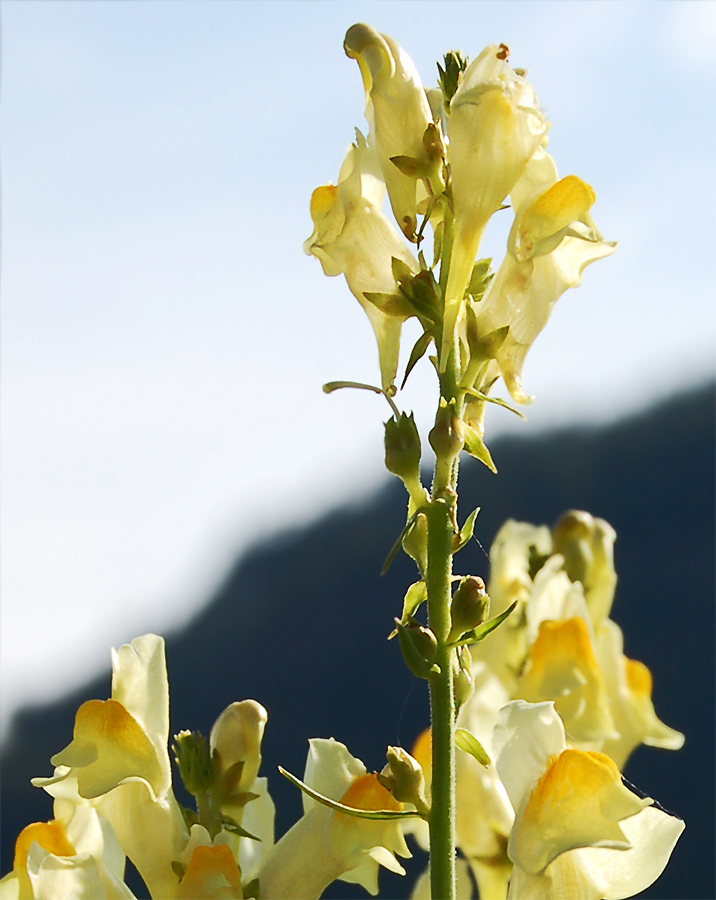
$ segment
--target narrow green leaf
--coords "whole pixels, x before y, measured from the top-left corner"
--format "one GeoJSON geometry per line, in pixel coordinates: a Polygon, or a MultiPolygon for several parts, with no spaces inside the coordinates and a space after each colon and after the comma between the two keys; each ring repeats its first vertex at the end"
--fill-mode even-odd
{"type": "Polygon", "coordinates": [[[437,223],[437,224],[434,230],[433,239],[433,263],[431,268],[435,268],[435,267],[442,256],[443,240],[444,234],[444,224],[442,220],[437,223]]]}
{"type": "Polygon", "coordinates": [[[491,762],[490,758],[480,743],[474,735],[466,729],[458,728],[455,732],[455,744],[458,748],[474,757],[482,766],[487,767],[491,762]]]}
{"type": "Polygon", "coordinates": [[[424,332],[418,339],[412,349],[401,386],[401,391],[404,387],[408,378],[416,364],[423,356],[426,352],[430,344],[433,339],[433,335],[429,332],[424,332]]]}
{"type": "Polygon", "coordinates": [[[504,612],[482,624],[466,635],[462,637],[458,643],[461,645],[468,646],[482,641],[488,634],[499,626],[513,611],[517,605],[518,601],[514,601],[504,612]]]}
{"type": "Polygon", "coordinates": [[[493,474],[497,474],[497,469],[495,464],[487,447],[484,443],[482,437],[476,429],[466,426],[464,434],[464,448],[467,453],[482,462],[493,474]]]}
{"type": "Polygon", "coordinates": [[[507,337],[510,330],[510,325],[505,325],[496,329],[484,336],[483,341],[485,347],[490,358],[496,358],[497,353],[507,337]]]}
{"type": "Polygon", "coordinates": [[[426,815],[416,811],[402,810],[366,810],[354,808],[328,798],[311,788],[279,765],[278,769],[280,773],[303,792],[316,801],[336,811],[356,817],[372,820],[388,820],[410,818],[426,818],[426,815]]]}
{"type": "MultiPolygon", "coordinates": [[[[402,624],[407,623],[417,610],[427,599],[427,587],[424,581],[418,581],[409,586],[404,598],[401,619],[402,624]]],[[[389,636],[388,640],[392,639],[398,634],[398,630],[394,629],[389,636]]]]}
{"type": "Polygon", "coordinates": [[[220,819],[223,829],[238,836],[247,838],[261,843],[261,838],[254,835],[245,829],[240,825],[231,817],[227,815],[221,815],[220,819]]]}
{"type": "Polygon", "coordinates": [[[439,73],[438,79],[444,98],[445,108],[449,109],[450,103],[456,91],[462,74],[467,66],[468,57],[463,57],[459,51],[449,51],[444,57],[444,69],[438,62],[437,66],[439,73]]]}
{"type": "Polygon", "coordinates": [[[438,285],[434,278],[433,273],[428,269],[420,271],[413,279],[412,284],[413,294],[416,299],[432,310],[437,311],[440,305],[438,297],[438,285]]]}
{"type": "Polygon", "coordinates": [[[414,526],[418,515],[425,510],[421,507],[410,517],[391,549],[381,570],[381,575],[386,574],[403,542],[414,526]]]}
{"type": "Polygon", "coordinates": [[[464,547],[471,539],[473,535],[475,520],[480,510],[479,506],[469,515],[460,531],[453,549],[453,553],[456,553],[464,547]]]}
{"type": "Polygon", "coordinates": [[[481,400],[492,403],[508,410],[523,419],[526,419],[526,416],[518,410],[511,406],[505,401],[500,398],[492,397],[477,390],[465,388],[464,390],[466,394],[481,400]]]}

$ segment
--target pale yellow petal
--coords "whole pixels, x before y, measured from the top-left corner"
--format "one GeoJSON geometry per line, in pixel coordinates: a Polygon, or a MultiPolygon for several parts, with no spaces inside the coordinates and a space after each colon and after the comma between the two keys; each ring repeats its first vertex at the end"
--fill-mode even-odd
{"type": "Polygon", "coordinates": [[[613,761],[603,754],[567,749],[554,758],[531,793],[525,805],[519,810],[509,842],[508,852],[515,865],[529,872],[540,873],[563,852],[581,847],[605,847],[615,849],[627,849],[632,845],[618,823],[622,820],[635,815],[652,802],[639,797],[624,786],[620,773],[613,761]]]}
{"type": "Polygon", "coordinates": [[[538,636],[530,650],[524,674],[517,687],[518,696],[530,702],[554,700],[556,709],[563,721],[567,735],[572,740],[582,742],[603,740],[616,735],[605,684],[593,649],[588,627],[583,618],[577,616],[559,621],[544,621],[540,624],[538,636]]]}

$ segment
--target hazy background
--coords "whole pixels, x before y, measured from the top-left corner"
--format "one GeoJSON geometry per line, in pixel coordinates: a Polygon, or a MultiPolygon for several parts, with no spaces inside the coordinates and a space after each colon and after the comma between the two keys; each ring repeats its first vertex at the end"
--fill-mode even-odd
{"type": "MultiPolygon", "coordinates": [[[[185,620],[222,580],[238,551],[280,527],[308,522],[324,510],[380,484],[383,405],[370,394],[322,395],[321,383],[338,378],[376,381],[377,356],[369,323],[341,279],[327,279],[300,246],[312,229],[307,205],[313,187],[335,179],[355,125],[365,130],[363,93],[357,66],[341,50],[345,29],[360,19],[395,37],[412,56],[426,84],[435,82],[435,61],[453,47],[475,57],[487,42],[509,44],[513,66],[525,66],[552,123],[549,145],[562,174],[575,173],[594,186],[598,199],[593,214],[606,239],[621,241],[617,255],[586,270],[584,286],[565,295],[525,365],[525,387],[538,397],[525,425],[499,409],[488,417],[489,435],[517,427],[525,435],[552,424],[610,419],[713,373],[713,243],[716,4],[705,2],[223,2],[20,2],[3,0],[2,21],[3,428],[2,433],[2,722],[23,702],[54,698],[107,664],[109,649],[149,629],[163,632],[185,620]]],[[[402,403],[427,423],[435,398],[427,365],[402,403]]],[[[498,232],[488,239],[487,253],[503,254],[498,232]]]]}

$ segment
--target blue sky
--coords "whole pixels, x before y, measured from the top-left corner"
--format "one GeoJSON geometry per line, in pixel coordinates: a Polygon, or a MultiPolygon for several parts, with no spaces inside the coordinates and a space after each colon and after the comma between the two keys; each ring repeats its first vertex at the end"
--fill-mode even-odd
{"type": "MultiPolygon", "coordinates": [[[[21,702],[54,696],[108,662],[108,648],[149,629],[164,631],[181,623],[208,593],[238,551],[278,528],[299,523],[380,483],[383,406],[369,394],[322,395],[320,384],[337,378],[377,381],[376,352],[368,322],[340,278],[327,279],[300,247],[312,229],[307,205],[312,188],[335,179],[355,125],[365,130],[363,93],[357,66],[342,53],[343,34],[357,20],[396,38],[413,58],[426,84],[434,83],[436,60],[453,47],[475,57],[486,43],[508,43],[513,65],[525,67],[551,122],[550,149],[562,174],[575,173],[594,186],[598,198],[593,214],[606,239],[621,242],[617,254],[586,271],[582,287],[565,295],[528,358],[524,373],[527,391],[538,396],[525,424],[496,409],[488,419],[488,437],[516,428],[526,436],[557,422],[607,420],[713,372],[713,173],[716,4],[705,2],[569,2],[212,2],[86,2],[2,0],[3,435],[3,712],[6,717],[21,702]]],[[[426,426],[436,397],[427,365],[403,400],[426,426]]],[[[486,253],[502,256],[504,236],[499,229],[487,237],[486,253]]]]}

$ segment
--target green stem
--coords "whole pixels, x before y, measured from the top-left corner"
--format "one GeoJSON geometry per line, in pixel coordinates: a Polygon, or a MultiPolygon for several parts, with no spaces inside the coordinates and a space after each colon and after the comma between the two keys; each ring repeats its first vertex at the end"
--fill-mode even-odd
{"type": "Polygon", "coordinates": [[[454,833],[455,799],[454,700],[453,692],[452,649],[446,644],[450,628],[450,612],[453,533],[451,504],[447,496],[438,491],[427,510],[428,528],[428,551],[427,580],[429,626],[439,640],[436,662],[441,671],[430,679],[431,726],[432,736],[432,777],[430,827],[430,861],[431,895],[439,900],[452,900],[455,896],[455,838],[454,833]]]}
{"type": "MultiPolygon", "coordinates": [[[[455,871],[455,710],[452,661],[453,649],[447,644],[450,628],[451,584],[458,454],[448,459],[437,454],[431,501],[427,509],[428,535],[426,582],[428,598],[428,623],[438,642],[436,663],[440,671],[430,679],[431,730],[432,736],[432,774],[430,826],[430,867],[431,895],[434,900],[454,900],[456,890],[455,871]]],[[[439,376],[441,397],[448,402],[454,398],[463,400],[458,388],[458,364],[453,347],[443,373],[439,376]]],[[[440,287],[444,303],[453,241],[453,217],[448,208],[445,215],[440,274],[440,287]]]]}

